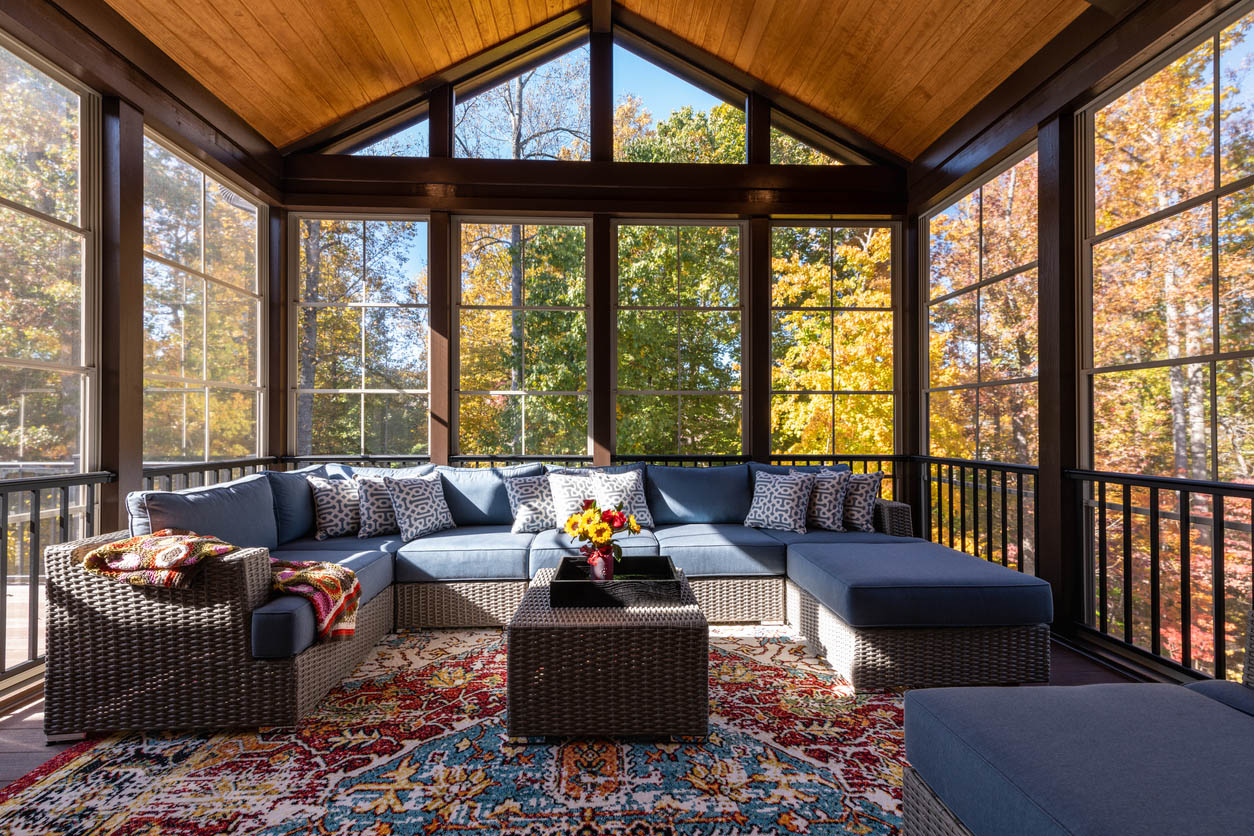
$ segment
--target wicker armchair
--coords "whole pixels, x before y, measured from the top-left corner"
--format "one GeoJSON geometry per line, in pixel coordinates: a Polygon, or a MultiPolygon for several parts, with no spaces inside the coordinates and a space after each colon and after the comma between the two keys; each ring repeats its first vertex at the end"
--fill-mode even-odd
{"type": "Polygon", "coordinates": [[[390,629],[393,621],[393,592],[391,586],[360,608],[355,636],[349,641],[316,644],[292,659],[255,659],[251,652],[251,612],[269,598],[271,581],[267,550],[252,547],[206,563],[195,583],[188,589],[160,589],[129,586],[86,572],[77,564],[90,548],[128,536],[124,531],[49,547],[46,552],[48,613],[45,694],[45,732],[51,737],[120,730],[157,730],[167,728],[224,728],[293,725],[316,705],[328,690],[346,676],[390,629]]]}

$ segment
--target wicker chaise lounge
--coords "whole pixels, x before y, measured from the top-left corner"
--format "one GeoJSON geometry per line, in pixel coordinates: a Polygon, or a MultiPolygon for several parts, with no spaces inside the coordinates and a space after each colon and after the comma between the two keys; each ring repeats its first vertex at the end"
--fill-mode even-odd
{"type": "MultiPolygon", "coordinates": [[[[987,688],[948,688],[910,692],[906,696],[905,719],[907,767],[904,776],[903,811],[905,836],[1070,836],[1074,834],[1172,834],[1178,836],[1251,833],[1254,828],[1254,787],[1248,756],[1254,745],[1254,666],[1246,665],[1243,682],[1209,680],[1184,686],[1165,684],[1114,684],[1013,689],[987,688]]],[[[1246,659],[1254,659],[1254,628],[1251,624],[1246,659]]]]}

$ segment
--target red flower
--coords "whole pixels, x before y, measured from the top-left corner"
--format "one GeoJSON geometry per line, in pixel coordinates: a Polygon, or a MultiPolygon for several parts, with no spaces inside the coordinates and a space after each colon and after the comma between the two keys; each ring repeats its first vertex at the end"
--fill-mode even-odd
{"type": "Polygon", "coordinates": [[[585,511],[590,509],[595,506],[596,503],[594,499],[584,499],[581,505],[581,510],[585,511]]]}
{"type": "Polygon", "coordinates": [[[627,515],[621,511],[615,511],[613,514],[613,518],[609,523],[614,527],[620,529],[625,528],[627,524],[627,515]]]}
{"type": "Polygon", "coordinates": [[[601,514],[601,521],[612,526],[614,526],[614,521],[613,523],[615,512],[613,509],[604,509],[601,514]]]}

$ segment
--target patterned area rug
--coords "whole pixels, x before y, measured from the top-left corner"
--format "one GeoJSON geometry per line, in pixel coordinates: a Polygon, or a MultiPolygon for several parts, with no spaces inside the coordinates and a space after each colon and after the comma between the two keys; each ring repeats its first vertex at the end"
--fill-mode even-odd
{"type": "Polygon", "coordinates": [[[119,735],[78,745],[0,793],[0,833],[195,836],[230,834],[372,834],[484,834],[660,836],[664,834],[895,834],[899,827],[903,745],[901,697],[894,695],[856,696],[830,669],[777,628],[717,628],[712,631],[710,734],[705,742],[636,743],[601,741],[524,744],[505,737],[505,654],[501,631],[433,631],[391,635],[300,728],[237,734],[119,735]]]}

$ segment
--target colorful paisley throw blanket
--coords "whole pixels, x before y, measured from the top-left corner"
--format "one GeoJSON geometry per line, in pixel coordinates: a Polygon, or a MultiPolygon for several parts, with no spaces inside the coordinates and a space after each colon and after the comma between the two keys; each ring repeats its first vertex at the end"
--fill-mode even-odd
{"type": "MultiPolygon", "coordinates": [[[[88,572],[136,586],[172,588],[186,588],[192,581],[196,570],[206,558],[218,557],[235,551],[236,547],[214,537],[173,529],[162,530],[106,544],[90,551],[83,558],[83,568],[88,572]]],[[[350,638],[354,635],[356,615],[362,588],[353,571],[334,563],[310,561],[284,561],[270,556],[273,593],[296,595],[309,601],[314,609],[318,640],[350,638]]]]}

